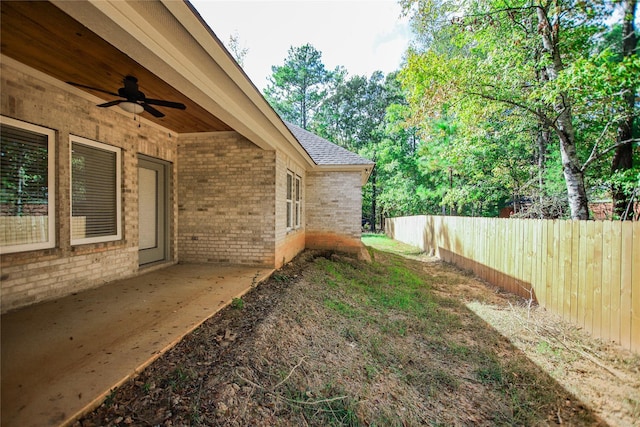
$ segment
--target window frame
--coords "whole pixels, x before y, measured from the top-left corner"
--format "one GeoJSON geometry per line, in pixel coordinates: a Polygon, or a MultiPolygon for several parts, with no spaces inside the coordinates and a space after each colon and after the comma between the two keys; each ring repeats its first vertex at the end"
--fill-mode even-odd
{"type": "Polygon", "coordinates": [[[287,231],[293,231],[301,228],[302,220],[302,211],[301,207],[302,203],[302,178],[290,170],[287,170],[286,180],[285,184],[286,214],[285,222],[287,231]]]}
{"type": "Polygon", "coordinates": [[[292,171],[287,170],[286,177],[285,188],[286,210],[286,218],[285,222],[286,224],[286,228],[288,231],[294,228],[293,206],[294,188],[294,175],[292,171]]]}
{"type": "Polygon", "coordinates": [[[0,254],[4,254],[30,251],[44,249],[48,249],[56,247],[56,230],[55,226],[56,214],[56,183],[55,179],[56,173],[56,131],[52,129],[4,116],[0,114],[0,124],[47,137],[47,216],[48,232],[47,240],[42,242],[11,245],[4,245],[0,242],[0,254]]]}
{"type": "Polygon", "coordinates": [[[294,178],[294,220],[293,222],[295,229],[299,229],[301,226],[301,218],[302,214],[301,209],[301,178],[299,175],[295,175],[294,178]]]}
{"type": "Polygon", "coordinates": [[[71,245],[73,246],[122,240],[122,197],[121,193],[122,177],[122,169],[121,165],[122,149],[114,146],[99,142],[75,135],[69,135],[69,162],[70,178],[69,182],[70,188],[70,233],[71,245]],[[74,144],[79,144],[88,146],[94,148],[115,153],[115,170],[116,210],[116,234],[95,237],[73,238],[73,148],[74,144]]]}

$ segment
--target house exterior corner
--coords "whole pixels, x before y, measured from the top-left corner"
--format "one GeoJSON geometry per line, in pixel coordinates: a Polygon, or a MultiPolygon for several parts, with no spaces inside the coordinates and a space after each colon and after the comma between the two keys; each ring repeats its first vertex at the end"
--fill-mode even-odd
{"type": "Polygon", "coordinates": [[[305,247],[311,249],[327,249],[356,254],[362,249],[361,237],[361,224],[362,192],[361,173],[354,171],[314,171],[307,174],[307,210],[305,247]]]}

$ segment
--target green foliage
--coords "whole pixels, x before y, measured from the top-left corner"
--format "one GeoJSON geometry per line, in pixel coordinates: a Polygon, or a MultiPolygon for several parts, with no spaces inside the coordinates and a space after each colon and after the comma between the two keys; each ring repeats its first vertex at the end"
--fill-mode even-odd
{"type": "MultiPolygon", "coordinates": [[[[592,2],[538,0],[534,2],[493,0],[400,0],[406,15],[410,16],[416,40],[406,54],[404,67],[397,73],[350,77],[344,68],[326,71],[319,52],[309,45],[291,49],[283,67],[273,67],[272,83],[264,94],[284,119],[297,123],[323,137],[376,162],[376,166],[363,190],[363,214],[375,232],[381,217],[420,214],[440,214],[497,216],[501,208],[510,203],[517,209],[528,206],[519,216],[558,218],[573,216],[577,198],[584,189],[585,198],[610,199],[612,188],[630,198],[638,196],[639,150],[633,148],[629,167],[611,166],[621,125],[639,110],[628,105],[640,84],[640,58],[622,48],[626,36],[621,22],[609,24],[612,4],[599,0],[592,2]],[[554,37],[555,46],[544,45],[547,33],[554,37]]],[[[632,131],[635,147],[640,133],[640,120],[636,119],[632,131]]]]}
{"type": "Polygon", "coordinates": [[[327,71],[321,59],[322,53],[309,44],[298,47],[290,47],[288,55],[283,66],[272,66],[273,73],[270,79],[270,83],[265,91],[265,96],[270,103],[282,118],[307,129],[315,113],[327,95],[327,86],[335,74],[341,73],[337,68],[334,72],[327,71]]]}
{"type": "Polygon", "coordinates": [[[244,308],[244,301],[241,299],[243,298],[233,298],[231,304],[231,306],[233,309],[240,310],[244,308]]]}
{"type": "Polygon", "coordinates": [[[611,181],[602,165],[615,142],[617,124],[628,112],[625,108],[625,93],[637,86],[640,73],[637,54],[621,59],[619,50],[610,45],[619,35],[608,36],[604,20],[611,12],[606,3],[558,2],[552,8],[549,2],[456,1],[407,0],[402,2],[407,14],[412,15],[415,31],[422,35],[422,45],[411,50],[400,74],[414,118],[413,123],[419,126],[428,149],[423,150],[424,166],[431,172],[441,176],[437,185],[443,203],[451,213],[495,214],[481,206],[489,194],[495,196],[491,204],[507,199],[554,200],[559,192],[573,191],[567,175],[561,176],[564,166],[556,161],[560,145],[565,151],[565,163],[574,165],[571,170],[580,170],[587,186],[592,188],[611,181]],[[550,24],[555,43],[552,52],[541,37],[550,24]],[[449,191],[444,190],[442,174],[449,169],[449,191]],[[557,176],[568,181],[563,189],[557,188],[557,176]],[[539,139],[545,128],[552,133],[546,140],[539,139]],[[558,121],[563,114],[569,119],[565,122],[558,121]],[[501,193],[489,189],[507,190],[501,193]]]}
{"type": "Polygon", "coordinates": [[[226,45],[233,56],[240,66],[244,66],[244,60],[249,52],[248,48],[241,45],[238,32],[237,31],[232,34],[229,37],[228,43],[226,45]]]}

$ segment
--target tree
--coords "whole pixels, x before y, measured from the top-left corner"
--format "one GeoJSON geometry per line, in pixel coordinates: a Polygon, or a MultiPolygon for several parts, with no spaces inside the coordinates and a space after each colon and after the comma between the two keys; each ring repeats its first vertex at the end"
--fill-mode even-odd
{"type": "MultiPolygon", "coordinates": [[[[430,213],[438,213],[440,198],[430,198],[430,189],[437,188],[430,179],[433,175],[425,174],[420,162],[419,151],[421,145],[416,128],[407,124],[411,112],[403,98],[388,106],[385,118],[384,138],[378,145],[377,169],[379,175],[380,187],[378,199],[383,216],[395,216],[430,213]]],[[[397,79],[394,84],[398,86],[397,79]]]]}
{"type": "Polygon", "coordinates": [[[244,67],[244,61],[248,53],[249,49],[243,46],[241,46],[238,33],[236,32],[229,36],[229,41],[227,45],[230,52],[233,56],[237,63],[242,67],[244,67]]]}
{"type": "MultiPolygon", "coordinates": [[[[327,71],[321,59],[322,53],[309,44],[298,47],[291,47],[283,66],[272,66],[272,75],[269,79],[269,84],[264,92],[265,97],[275,110],[286,120],[296,124],[303,128],[308,129],[315,113],[327,95],[327,85],[331,80],[334,72],[327,71]]],[[[340,72],[336,68],[335,73],[340,72]]]]}
{"type": "MultiPolygon", "coordinates": [[[[313,131],[322,136],[352,151],[356,152],[377,163],[379,155],[379,146],[384,138],[385,120],[386,111],[389,105],[402,99],[394,74],[386,77],[382,72],[376,71],[368,78],[364,76],[355,76],[347,78],[345,74],[340,74],[338,78],[334,80],[334,93],[325,99],[317,115],[313,125],[313,131]]],[[[374,232],[375,231],[379,212],[378,197],[380,190],[380,170],[377,166],[372,173],[369,182],[364,189],[366,197],[363,206],[363,216],[368,217],[374,232]]]]}
{"type": "MultiPolygon", "coordinates": [[[[611,169],[613,173],[633,170],[634,121],[636,115],[635,102],[637,82],[631,81],[629,85],[624,92],[623,114],[619,121],[617,131],[617,141],[618,145],[613,156],[611,169]]],[[[629,59],[637,54],[637,38],[634,25],[636,14],[637,0],[625,0],[622,2],[624,15],[622,28],[621,53],[623,59],[629,59]]],[[[612,188],[614,213],[623,219],[632,218],[628,213],[628,207],[633,201],[629,194],[625,191],[624,185],[618,182],[614,182],[612,188]]]]}
{"type": "MultiPolygon", "coordinates": [[[[593,43],[602,33],[606,7],[595,2],[551,0],[524,0],[506,3],[501,0],[471,1],[405,0],[404,4],[406,12],[413,15],[417,30],[429,33],[423,40],[429,42],[421,48],[415,48],[409,53],[407,63],[401,74],[403,82],[409,93],[410,103],[425,130],[439,115],[443,105],[449,104],[452,115],[466,125],[460,127],[468,138],[474,133],[481,136],[483,124],[513,123],[513,132],[520,128],[530,136],[530,143],[538,159],[531,164],[553,164],[549,157],[552,139],[556,141],[565,183],[565,192],[573,219],[589,219],[586,181],[589,173],[597,172],[598,162],[611,148],[609,127],[610,115],[604,115],[612,99],[596,99],[591,96],[593,81],[579,86],[566,84],[577,79],[575,63],[594,56],[593,43]],[[506,116],[518,120],[505,121],[506,116]]],[[[537,179],[540,186],[547,186],[543,181],[545,174],[542,169],[537,179]]],[[[487,143],[495,138],[488,134],[487,143]]],[[[626,77],[634,74],[629,70],[626,77]]]]}

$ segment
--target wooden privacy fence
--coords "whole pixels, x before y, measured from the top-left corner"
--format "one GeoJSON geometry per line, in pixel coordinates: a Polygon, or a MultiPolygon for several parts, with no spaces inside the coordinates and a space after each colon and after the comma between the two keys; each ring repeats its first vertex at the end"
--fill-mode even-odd
{"type": "Polygon", "coordinates": [[[387,235],[396,240],[418,247],[462,268],[471,270],[481,278],[497,286],[525,297],[532,295],[540,305],[590,332],[595,337],[614,341],[628,349],[640,353],[640,222],[547,220],[425,216],[388,218],[385,225],[387,235]]]}

